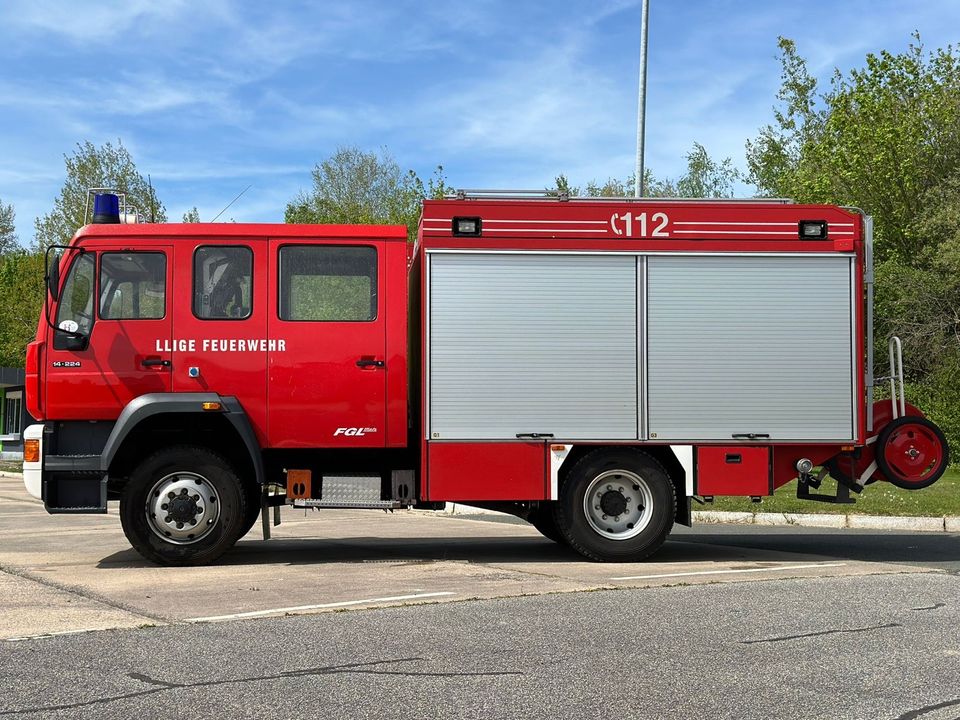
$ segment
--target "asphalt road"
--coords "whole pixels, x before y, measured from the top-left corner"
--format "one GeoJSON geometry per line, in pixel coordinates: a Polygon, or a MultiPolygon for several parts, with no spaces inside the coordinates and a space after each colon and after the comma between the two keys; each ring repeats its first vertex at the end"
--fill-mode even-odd
{"type": "Polygon", "coordinates": [[[925,573],[665,587],[533,596],[291,617],[103,632],[0,644],[0,717],[97,718],[227,717],[232,718],[560,718],[916,718],[934,720],[960,717],[960,609],[956,576],[925,573]]]}

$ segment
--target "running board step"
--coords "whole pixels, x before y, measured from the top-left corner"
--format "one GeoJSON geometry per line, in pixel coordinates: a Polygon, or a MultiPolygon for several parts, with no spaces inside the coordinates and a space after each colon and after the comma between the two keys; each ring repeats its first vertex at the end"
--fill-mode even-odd
{"type": "Polygon", "coordinates": [[[292,502],[293,507],[304,508],[327,508],[350,509],[399,509],[407,506],[399,502],[390,500],[381,500],[362,502],[349,502],[337,500],[311,499],[294,499],[292,502]]]}

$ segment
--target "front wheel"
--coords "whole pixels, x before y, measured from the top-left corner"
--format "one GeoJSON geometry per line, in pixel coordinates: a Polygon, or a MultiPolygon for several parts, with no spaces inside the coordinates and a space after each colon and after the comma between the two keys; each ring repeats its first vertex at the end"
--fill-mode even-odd
{"type": "Polygon", "coordinates": [[[189,446],[178,446],[159,451],[142,462],[131,475],[121,494],[120,514],[123,531],[133,547],[147,559],[162,565],[198,565],[214,562],[239,539],[247,514],[247,496],[242,489],[239,477],[225,458],[205,448],[189,446]]]}
{"type": "Polygon", "coordinates": [[[630,449],[604,449],[594,451],[580,459],[569,472],[562,486],[556,512],[558,526],[571,547],[590,559],[611,562],[630,562],[642,560],[660,548],[672,528],[676,511],[676,499],[673,483],[664,468],[647,453],[630,449]]]}

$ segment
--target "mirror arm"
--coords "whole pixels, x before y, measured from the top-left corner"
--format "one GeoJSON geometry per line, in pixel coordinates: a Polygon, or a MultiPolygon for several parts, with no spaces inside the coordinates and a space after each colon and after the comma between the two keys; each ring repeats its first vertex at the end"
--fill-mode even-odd
{"type": "MultiPolygon", "coordinates": [[[[50,282],[50,254],[52,250],[62,249],[67,252],[77,252],[82,255],[88,251],[85,248],[73,246],[55,245],[49,245],[45,252],[45,274],[44,278],[46,288],[43,314],[47,324],[51,328],[55,331],[61,332],[73,337],[80,338],[87,337],[82,333],[58,328],[53,322],[50,317],[51,304],[49,300],[51,296],[54,301],[59,301],[59,287],[57,287],[55,292],[51,289],[50,282]]],[[[59,271],[57,271],[57,279],[59,285],[59,271]]],[[[57,258],[58,263],[61,258],[57,258]]]]}

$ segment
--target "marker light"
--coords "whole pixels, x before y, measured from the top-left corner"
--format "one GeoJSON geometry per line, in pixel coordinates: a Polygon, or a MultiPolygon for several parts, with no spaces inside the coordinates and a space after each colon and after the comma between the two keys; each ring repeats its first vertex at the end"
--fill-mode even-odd
{"type": "Polygon", "coordinates": [[[223,408],[220,402],[203,402],[201,406],[204,411],[219,411],[223,408]]]}
{"type": "Polygon", "coordinates": [[[23,452],[23,462],[35,463],[40,461],[40,439],[27,439],[24,441],[23,452]]]}
{"type": "Polygon", "coordinates": [[[799,222],[799,237],[803,240],[823,240],[828,238],[828,226],[826,221],[820,220],[815,221],[803,220],[799,222]]]}
{"type": "Polygon", "coordinates": [[[94,195],[93,214],[92,222],[95,224],[118,224],[121,222],[119,209],[119,198],[117,195],[108,193],[94,195]]]}
{"type": "Polygon", "coordinates": [[[453,236],[462,237],[469,236],[476,237],[481,235],[481,218],[477,217],[454,217],[452,221],[452,232],[453,236]]]}

